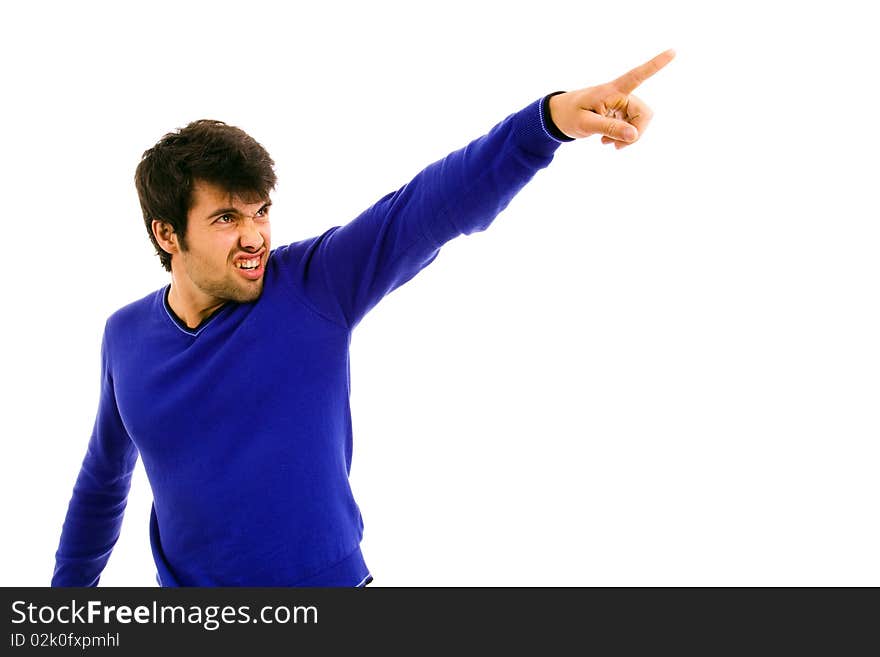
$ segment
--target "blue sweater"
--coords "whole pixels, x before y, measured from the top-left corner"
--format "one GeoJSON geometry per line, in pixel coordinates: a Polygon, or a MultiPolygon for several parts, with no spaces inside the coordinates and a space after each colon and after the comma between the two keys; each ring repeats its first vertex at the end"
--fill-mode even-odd
{"type": "Polygon", "coordinates": [[[140,454],[153,494],[149,536],[160,586],[357,586],[371,577],[359,548],[364,524],[348,483],[352,450],[349,354],[351,332],[371,307],[434,260],[443,244],[457,236],[484,230],[538,170],[549,165],[561,141],[571,141],[550,122],[547,95],[501,121],[485,135],[425,168],[403,187],[383,197],[347,225],[330,228],[322,235],[273,249],[267,262],[263,293],[255,303],[227,303],[195,329],[187,328],[172,312],[167,301],[168,285],[122,308],[107,318],[102,341],[100,395],[95,424],[64,521],[52,582],[52,586],[96,586],[119,535],[135,462],[140,454]]]}

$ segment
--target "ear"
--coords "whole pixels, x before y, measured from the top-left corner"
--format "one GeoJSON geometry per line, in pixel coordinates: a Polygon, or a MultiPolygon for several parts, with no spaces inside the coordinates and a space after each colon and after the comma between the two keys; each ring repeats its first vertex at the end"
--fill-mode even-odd
{"type": "Polygon", "coordinates": [[[169,254],[179,253],[180,249],[177,235],[174,231],[170,223],[154,219],[151,226],[154,235],[160,247],[169,254]]]}

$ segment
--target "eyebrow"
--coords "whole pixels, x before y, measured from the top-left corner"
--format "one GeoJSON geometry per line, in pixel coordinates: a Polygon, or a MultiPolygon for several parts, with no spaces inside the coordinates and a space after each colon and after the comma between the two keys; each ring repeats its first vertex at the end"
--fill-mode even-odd
{"type": "MultiPolygon", "coordinates": [[[[216,210],[208,216],[206,217],[206,221],[225,214],[241,214],[237,208],[231,207],[227,207],[216,210]]],[[[261,207],[260,209],[265,209],[272,205],[272,201],[266,201],[261,207]]]]}

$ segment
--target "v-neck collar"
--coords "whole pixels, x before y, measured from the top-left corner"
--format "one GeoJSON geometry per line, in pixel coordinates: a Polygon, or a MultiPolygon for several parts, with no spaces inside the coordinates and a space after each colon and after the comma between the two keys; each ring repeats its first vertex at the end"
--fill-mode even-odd
{"type": "Polygon", "coordinates": [[[188,327],[184,321],[178,317],[171,308],[168,299],[171,285],[169,284],[165,289],[163,293],[163,306],[165,311],[169,318],[176,327],[183,332],[189,335],[194,336],[198,335],[208,324],[224,310],[234,304],[230,301],[226,302],[201,321],[197,327],[193,328],[188,327]]]}

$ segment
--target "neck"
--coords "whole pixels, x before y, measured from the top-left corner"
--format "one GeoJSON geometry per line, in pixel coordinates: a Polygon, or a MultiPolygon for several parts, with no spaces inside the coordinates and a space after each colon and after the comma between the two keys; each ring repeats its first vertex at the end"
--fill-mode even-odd
{"type": "Polygon", "coordinates": [[[206,294],[200,290],[185,286],[179,280],[172,271],[171,285],[168,295],[168,303],[172,311],[191,329],[197,328],[203,321],[226,303],[226,301],[206,294]]]}

